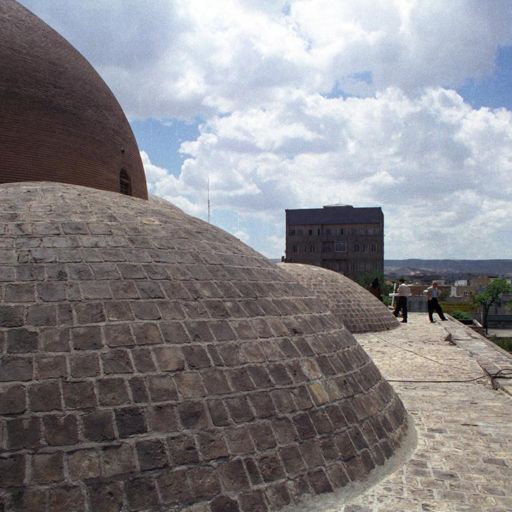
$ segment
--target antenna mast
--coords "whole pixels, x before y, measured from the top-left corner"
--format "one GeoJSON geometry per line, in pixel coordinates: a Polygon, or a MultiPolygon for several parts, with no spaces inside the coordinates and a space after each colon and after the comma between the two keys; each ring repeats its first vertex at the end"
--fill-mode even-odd
{"type": "Polygon", "coordinates": [[[208,223],[210,223],[211,204],[210,201],[210,178],[208,173],[207,190],[207,199],[208,217],[208,223]]]}

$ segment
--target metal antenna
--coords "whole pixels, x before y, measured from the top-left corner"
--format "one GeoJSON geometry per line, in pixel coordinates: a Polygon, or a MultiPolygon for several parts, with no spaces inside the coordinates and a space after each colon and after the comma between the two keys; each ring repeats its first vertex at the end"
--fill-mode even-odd
{"type": "Polygon", "coordinates": [[[208,173],[207,190],[207,199],[208,217],[208,223],[210,223],[211,204],[210,201],[210,177],[208,173]]]}

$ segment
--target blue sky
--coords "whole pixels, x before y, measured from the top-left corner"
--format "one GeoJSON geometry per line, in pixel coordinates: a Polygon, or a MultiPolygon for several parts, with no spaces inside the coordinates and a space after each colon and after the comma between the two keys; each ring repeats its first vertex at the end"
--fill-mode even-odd
{"type": "Polygon", "coordinates": [[[151,191],[204,220],[207,216],[207,182],[211,181],[212,221],[271,258],[284,252],[284,208],[318,207],[333,203],[383,207],[386,225],[385,254],[386,258],[507,258],[512,254],[512,232],[510,227],[512,182],[512,2],[505,0],[428,0],[218,0],[214,2],[203,0],[92,0],[80,3],[62,0],[24,0],[20,1],[57,30],[89,59],[117,96],[130,121],[139,145],[151,191]]]}

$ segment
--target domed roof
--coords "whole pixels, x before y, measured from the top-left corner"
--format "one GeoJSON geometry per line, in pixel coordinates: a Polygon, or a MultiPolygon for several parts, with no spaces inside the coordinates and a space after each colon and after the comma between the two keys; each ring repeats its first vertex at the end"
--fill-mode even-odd
{"type": "Polygon", "coordinates": [[[356,340],[311,293],[266,259],[223,231],[189,216],[162,200],[148,201],[72,185],[45,183],[0,184],[0,216],[2,220],[0,319],[0,416],[5,434],[0,457],[0,487],[5,490],[6,510],[43,510],[46,502],[51,510],[69,510],[70,502],[79,510],[182,510],[193,503],[210,512],[277,510],[307,494],[324,493],[364,479],[373,468],[384,463],[404,439],[408,419],[402,403],[356,340]]]}
{"type": "Polygon", "coordinates": [[[122,110],[109,88],[82,55],[50,27],[14,0],[3,0],[0,4],[0,100],[2,111],[0,118],[0,182],[39,181],[54,181],[82,185],[112,191],[122,191],[141,198],[147,198],[146,180],[140,156],[132,131],[122,110]]]}
{"type": "Polygon", "coordinates": [[[303,285],[312,290],[315,294],[328,302],[333,313],[341,320],[348,330],[354,333],[372,332],[392,329],[398,327],[399,323],[386,306],[373,295],[354,281],[339,273],[319,267],[305,264],[291,263],[280,263],[279,267],[303,285]]]}

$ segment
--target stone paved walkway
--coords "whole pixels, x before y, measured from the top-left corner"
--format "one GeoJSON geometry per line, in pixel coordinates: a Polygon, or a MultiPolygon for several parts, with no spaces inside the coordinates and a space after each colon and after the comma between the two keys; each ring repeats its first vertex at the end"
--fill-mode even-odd
{"type": "MultiPolygon", "coordinates": [[[[479,363],[485,361],[489,368],[493,361],[493,349],[467,331],[454,321],[430,324],[426,315],[410,315],[409,323],[396,330],[384,333],[357,335],[357,339],[372,356],[386,378],[391,380],[431,382],[392,382],[414,419],[418,435],[418,446],[411,460],[403,467],[363,495],[337,510],[341,512],[508,512],[512,511],[512,398],[504,392],[493,389],[488,378],[478,379],[485,374],[479,363]]],[[[494,356],[496,365],[512,367],[512,359],[497,351],[494,356]]]]}

